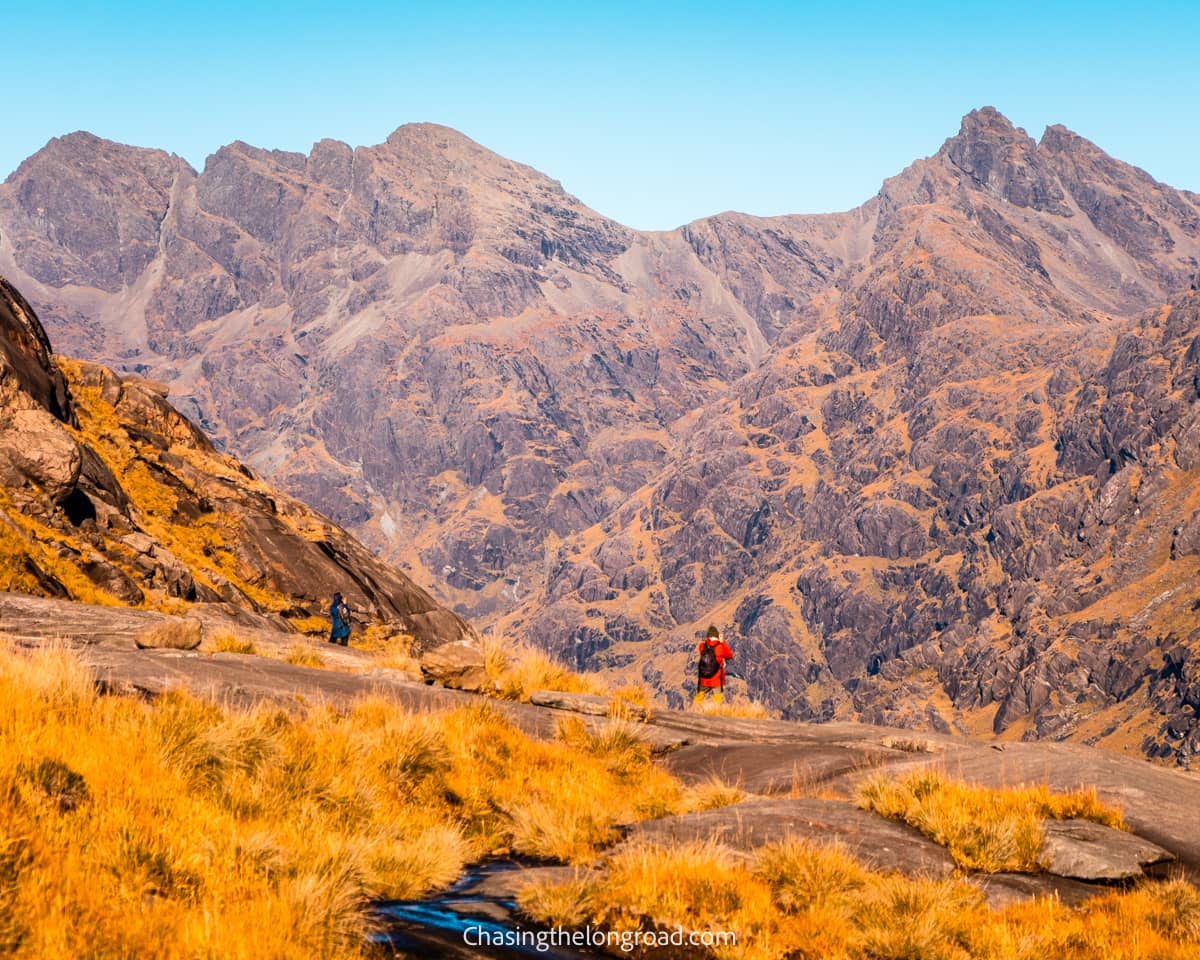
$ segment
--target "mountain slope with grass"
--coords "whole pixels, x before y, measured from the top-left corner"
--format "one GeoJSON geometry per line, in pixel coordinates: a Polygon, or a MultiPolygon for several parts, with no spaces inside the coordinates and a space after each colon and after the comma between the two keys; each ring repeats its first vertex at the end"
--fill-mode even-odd
{"type": "Polygon", "coordinates": [[[0,590],[180,613],[195,611],[251,626],[281,630],[324,629],[324,610],[333,591],[343,591],[362,623],[378,622],[412,634],[420,648],[473,635],[468,625],[321,515],[265,484],[233,458],[217,452],[202,432],[166,402],[166,386],[134,377],[120,377],[100,365],[56,358],[32,308],[9,283],[0,279],[0,590]]]}

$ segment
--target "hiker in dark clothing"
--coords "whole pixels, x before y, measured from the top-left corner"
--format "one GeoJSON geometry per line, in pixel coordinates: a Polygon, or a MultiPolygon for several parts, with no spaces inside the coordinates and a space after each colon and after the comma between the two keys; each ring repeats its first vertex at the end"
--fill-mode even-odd
{"type": "Polygon", "coordinates": [[[714,625],[709,625],[706,636],[700,643],[698,649],[700,655],[698,669],[698,684],[693,703],[698,704],[709,694],[716,703],[723,703],[723,691],[725,679],[725,663],[734,657],[733,651],[721,638],[718,628],[714,625]]]}
{"type": "Polygon", "coordinates": [[[330,614],[332,625],[329,642],[347,647],[351,631],[350,620],[350,609],[339,592],[334,594],[333,600],[330,609],[330,614]]]}

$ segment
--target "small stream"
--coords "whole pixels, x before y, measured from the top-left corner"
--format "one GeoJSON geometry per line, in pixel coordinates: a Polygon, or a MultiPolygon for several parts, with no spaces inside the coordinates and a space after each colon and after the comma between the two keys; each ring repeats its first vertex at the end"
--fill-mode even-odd
{"type": "Polygon", "coordinates": [[[514,895],[518,871],[529,865],[505,859],[471,867],[454,886],[428,899],[413,901],[383,901],[376,904],[376,912],[386,926],[373,940],[385,953],[413,959],[440,958],[451,960],[541,958],[545,960],[596,960],[601,954],[565,947],[553,947],[543,940],[544,949],[539,950],[535,940],[540,928],[518,918],[514,895]],[[506,945],[487,945],[498,940],[506,945]]]}

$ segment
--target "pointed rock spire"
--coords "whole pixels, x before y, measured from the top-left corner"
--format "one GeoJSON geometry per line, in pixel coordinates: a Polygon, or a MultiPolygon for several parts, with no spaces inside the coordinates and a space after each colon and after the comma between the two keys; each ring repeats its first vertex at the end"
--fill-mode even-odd
{"type": "Polygon", "coordinates": [[[1072,212],[1065,199],[1065,193],[1053,174],[1039,158],[1036,143],[1023,129],[1016,127],[994,107],[986,106],[969,113],[963,118],[959,133],[944,144],[942,152],[952,166],[968,178],[970,185],[1000,197],[1016,205],[1069,217],[1072,212]]]}

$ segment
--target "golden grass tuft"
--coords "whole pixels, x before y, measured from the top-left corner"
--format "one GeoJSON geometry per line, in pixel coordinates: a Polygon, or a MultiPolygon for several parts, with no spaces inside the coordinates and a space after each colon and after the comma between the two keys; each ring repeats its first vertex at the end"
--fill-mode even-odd
{"type": "Polygon", "coordinates": [[[622,720],[637,720],[645,723],[652,717],[651,694],[643,684],[626,683],[609,690],[610,698],[608,714],[612,718],[622,720]]]}
{"type": "Polygon", "coordinates": [[[325,661],[316,651],[302,643],[297,643],[288,648],[284,658],[285,662],[293,665],[317,668],[325,667],[325,661]]]}
{"type": "Polygon", "coordinates": [[[178,619],[155,623],[141,630],[134,638],[135,645],[140,649],[164,649],[193,650],[201,645],[203,634],[203,626],[198,620],[178,619]]]}
{"type": "Polygon", "coordinates": [[[752,719],[778,719],[778,714],[762,704],[755,701],[734,701],[726,700],[720,703],[707,699],[692,705],[692,709],[696,712],[712,716],[752,719]]]}
{"type": "Polygon", "coordinates": [[[572,928],[584,927],[597,911],[595,897],[602,885],[598,878],[584,869],[568,880],[536,881],[526,884],[520,892],[519,902],[522,912],[545,923],[572,928]]]}
{"type": "Polygon", "coordinates": [[[344,713],[313,706],[292,714],[270,707],[236,711],[175,691],[150,701],[97,694],[89,674],[66,648],[39,649],[27,655],[2,647],[0,654],[0,926],[0,951],[21,960],[97,957],[365,958],[369,904],[375,898],[412,898],[452,883],[466,863],[500,849],[582,863],[615,838],[618,824],[682,809],[683,790],[616,726],[582,741],[534,741],[488,706],[412,715],[381,699],[367,699],[344,713]]]}
{"type": "Polygon", "coordinates": [[[907,823],[946,848],[959,866],[985,872],[1037,872],[1044,838],[1044,819],[1085,819],[1120,829],[1125,828],[1120,812],[1101,803],[1094,789],[1056,795],[1045,785],[992,789],[951,780],[936,770],[926,767],[897,780],[883,773],[866,781],[858,791],[858,805],[881,815],[907,823]]]}
{"type": "Polygon", "coordinates": [[[740,786],[728,784],[714,775],[706,780],[688,787],[686,791],[685,806],[690,811],[710,810],[738,803],[751,797],[740,786]]]}
{"type": "Polygon", "coordinates": [[[594,757],[602,758],[610,770],[619,775],[635,775],[643,771],[651,760],[650,746],[639,734],[635,726],[628,721],[617,719],[589,723],[576,715],[559,719],[556,729],[557,738],[572,747],[594,757]]]}
{"type": "Polygon", "coordinates": [[[454,763],[446,782],[450,790],[460,798],[482,846],[489,850],[510,850],[524,855],[577,863],[586,862],[618,837],[618,825],[682,810],[683,789],[674,778],[650,762],[649,751],[620,732],[585,733],[576,728],[550,743],[532,742],[499,713],[485,705],[451,713],[444,728],[454,763]]]}
{"type": "Polygon", "coordinates": [[[208,648],[210,652],[255,655],[257,651],[252,641],[240,638],[230,630],[220,629],[213,633],[208,648]]]}
{"type": "Polygon", "coordinates": [[[413,646],[415,639],[412,635],[387,624],[371,624],[363,633],[359,639],[354,642],[354,646],[372,653],[374,657],[372,668],[392,669],[416,674],[420,673],[420,659],[413,654],[413,646]]]}
{"type": "Polygon", "coordinates": [[[322,616],[310,616],[308,617],[288,617],[289,621],[293,628],[307,636],[327,636],[330,631],[330,621],[322,616]]]}
{"type": "Polygon", "coordinates": [[[543,651],[516,644],[503,637],[488,636],[484,640],[485,666],[489,676],[494,681],[499,696],[504,699],[528,702],[532,693],[541,690],[599,695],[607,694],[610,690],[600,679],[575,673],[543,651]]]}

